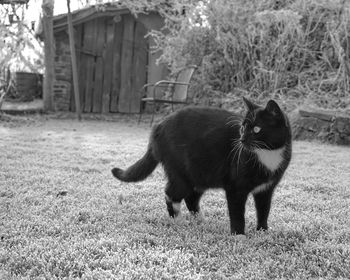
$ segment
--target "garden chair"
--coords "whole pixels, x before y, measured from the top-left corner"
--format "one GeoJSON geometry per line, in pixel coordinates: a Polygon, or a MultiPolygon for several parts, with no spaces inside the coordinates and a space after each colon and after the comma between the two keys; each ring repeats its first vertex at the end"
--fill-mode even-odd
{"type": "Polygon", "coordinates": [[[156,104],[171,104],[172,110],[174,112],[174,104],[182,104],[184,105],[192,103],[192,96],[189,95],[189,90],[190,81],[194,72],[197,67],[193,65],[184,68],[179,71],[175,81],[165,80],[161,80],[153,84],[145,84],[141,90],[144,96],[141,100],[140,109],[139,123],[140,123],[144,109],[147,103],[153,104],[153,109],[151,121],[152,126],[156,109],[156,104]],[[146,92],[148,88],[152,88],[152,95],[148,97],[146,96],[146,92]]]}

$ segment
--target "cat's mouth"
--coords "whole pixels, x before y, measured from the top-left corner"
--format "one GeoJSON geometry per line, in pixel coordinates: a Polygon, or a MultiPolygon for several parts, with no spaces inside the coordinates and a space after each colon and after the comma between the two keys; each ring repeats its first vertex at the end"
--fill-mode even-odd
{"type": "Polygon", "coordinates": [[[240,139],[239,138],[238,143],[236,147],[237,148],[240,150],[244,151],[249,152],[253,151],[253,148],[249,140],[244,139],[240,139]]]}
{"type": "Polygon", "coordinates": [[[251,142],[247,137],[241,136],[240,141],[241,144],[243,148],[250,150],[251,148],[251,142]]]}
{"type": "Polygon", "coordinates": [[[251,145],[247,143],[243,143],[242,141],[242,148],[247,151],[252,151],[253,149],[251,145]]]}
{"type": "Polygon", "coordinates": [[[241,137],[240,140],[239,139],[241,145],[245,150],[252,151],[257,150],[255,149],[262,150],[271,150],[271,146],[262,141],[254,140],[248,139],[250,138],[241,137]]]}

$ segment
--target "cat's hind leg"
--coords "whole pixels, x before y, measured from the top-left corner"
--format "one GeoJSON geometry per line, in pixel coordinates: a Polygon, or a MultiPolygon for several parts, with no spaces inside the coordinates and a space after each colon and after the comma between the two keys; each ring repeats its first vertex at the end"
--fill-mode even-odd
{"type": "Polygon", "coordinates": [[[195,190],[190,194],[190,195],[185,198],[185,202],[187,207],[191,214],[195,215],[199,213],[200,211],[200,207],[199,203],[201,198],[203,194],[203,192],[199,192],[195,190]]]}
{"type": "Polygon", "coordinates": [[[171,176],[168,176],[168,182],[165,191],[165,198],[168,212],[171,217],[175,218],[179,216],[181,211],[181,204],[182,200],[188,196],[191,192],[190,185],[180,176],[174,176],[174,173],[172,173],[171,176]]]}
{"type": "Polygon", "coordinates": [[[165,195],[165,199],[168,212],[170,217],[175,218],[179,216],[180,216],[181,212],[181,200],[177,201],[174,200],[166,194],[165,195]]]}

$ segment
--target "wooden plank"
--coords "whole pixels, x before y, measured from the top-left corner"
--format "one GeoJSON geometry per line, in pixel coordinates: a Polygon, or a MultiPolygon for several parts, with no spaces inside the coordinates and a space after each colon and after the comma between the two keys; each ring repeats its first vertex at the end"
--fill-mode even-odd
{"type": "MultiPolygon", "coordinates": [[[[91,55],[85,55],[84,58],[86,61],[86,70],[85,91],[85,95],[84,112],[92,112],[92,98],[94,82],[95,57],[91,55]]],[[[97,28],[97,19],[92,21],[86,22],[85,26],[84,41],[84,49],[89,49],[92,53],[95,49],[96,44],[97,28]]]]}
{"type": "Polygon", "coordinates": [[[53,93],[55,78],[55,65],[54,61],[55,55],[55,41],[53,31],[53,18],[54,0],[45,0],[42,4],[43,18],[44,42],[44,59],[45,71],[43,83],[43,95],[44,107],[45,111],[53,111],[55,110],[54,106],[53,93]]]}
{"type": "Polygon", "coordinates": [[[146,83],[147,75],[148,48],[148,42],[145,36],[147,34],[147,30],[144,25],[140,22],[136,22],[135,32],[134,37],[134,46],[133,63],[132,84],[132,88],[130,92],[130,113],[139,113],[140,109],[141,95],[140,90],[145,83],[146,83]]]}
{"type": "Polygon", "coordinates": [[[113,54],[114,32],[114,24],[112,19],[110,19],[106,21],[106,47],[104,53],[103,51],[104,75],[102,95],[102,112],[105,113],[109,112],[110,108],[111,91],[112,81],[112,75],[113,59],[112,61],[113,54]]]}
{"type": "Polygon", "coordinates": [[[68,18],[68,27],[69,39],[71,58],[72,69],[73,83],[73,88],[75,99],[76,111],[78,119],[79,120],[81,120],[81,112],[80,99],[79,88],[78,73],[78,69],[76,55],[76,49],[75,36],[72,22],[72,18],[70,6],[70,0],[67,0],[68,18]]]}
{"type": "MultiPolygon", "coordinates": [[[[82,40],[83,25],[81,24],[82,25],[74,26],[74,29],[75,45],[76,53],[76,58],[78,73],[78,80],[81,81],[80,76],[80,68],[81,60],[80,53],[79,49],[81,48],[82,40]]],[[[74,91],[74,87],[71,88],[72,92],[70,101],[70,105],[71,111],[75,111],[75,105],[74,96],[75,92],[74,91]]],[[[82,94],[81,89],[80,83],[79,82],[79,87],[80,101],[82,107],[84,95],[82,94]]],[[[73,74],[70,81],[71,85],[73,85],[73,74]]]]}
{"type": "Polygon", "coordinates": [[[94,51],[98,54],[96,58],[95,71],[95,78],[94,83],[92,111],[95,113],[101,113],[102,109],[102,100],[103,78],[103,68],[104,70],[103,63],[103,59],[102,55],[105,44],[105,18],[101,18],[97,20],[97,37],[95,38],[96,42],[95,48],[94,51]]]}
{"type": "Polygon", "coordinates": [[[299,110],[300,115],[304,117],[312,117],[318,119],[319,119],[330,122],[334,121],[335,116],[335,112],[320,109],[302,108],[299,110]]]}
{"type": "Polygon", "coordinates": [[[78,37],[80,42],[77,41],[77,58],[79,77],[79,89],[81,105],[82,111],[84,111],[85,105],[85,98],[86,80],[87,70],[86,72],[87,66],[87,57],[81,52],[81,48],[82,50],[84,46],[84,40],[85,40],[84,36],[85,32],[85,24],[81,24],[79,29],[77,29],[77,35],[78,37]]]}
{"type": "Polygon", "coordinates": [[[118,111],[124,113],[130,113],[130,98],[131,98],[130,94],[132,86],[132,66],[133,52],[133,48],[134,28],[135,22],[134,18],[130,15],[126,15],[124,18],[124,26],[122,47],[121,62],[121,82],[119,99],[118,104],[118,111]]]}
{"type": "Polygon", "coordinates": [[[124,20],[114,23],[114,31],[113,54],[113,63],[112,67],[113,67],[111,91],[110,112],[118,112],[118,101],[120,92],[121,76],[121,53],[123,36],[124,24],[124,20]]]}

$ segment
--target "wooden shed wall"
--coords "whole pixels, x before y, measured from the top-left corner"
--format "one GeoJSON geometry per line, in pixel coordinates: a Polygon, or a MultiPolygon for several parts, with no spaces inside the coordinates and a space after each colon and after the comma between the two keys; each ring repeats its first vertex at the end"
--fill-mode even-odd
{"type": "MultiPolygon", "coordinates": [[[[164,25],[164,19],[156,12],[151,12],[147,14],[139,14],[137,18],[133,17],[128,9],[114,6],[108,6],[103,11],[92,7],[72,12],[72,17],[75,34],[81,103],[83,112],[138,112],[140,100],[139,90],[144,83],[153,83],[166,78],[169,73],[165,64],[156,63],[162,52],[153,52],[152,47],[155,43],[151,37],[143,38],[151,30],[160,30],[164,25]]],[[[75,110],[73,86],[70,59],[70,53],[67,29],[67,14],[54,16],[54,28],[56,47],[55,65],[56,79],[54,88],[59,94],[58,100],[54,105],[61,110],[75,110]]],[[[149,89],[148,94],[153,94],[149,89]]]]}
{"type": "MultiPolygon", "coordinates": [[[[130,14],[121,14],[123,15],[98,17],[75,25],[76,50],[78,67],[80,100],[83,112],[105,113],[110,112],[137,113],[140,109],[140,90],[144,84],[152,79],[158,80],[164,78],[164,67],[155,65],[155,60],[159,54],[154,54],[150,52],[149,44],[150,40],[144,37],[150,29],[147,23],[152,22],[153,17],[148,17],[146,21],[134,17],[130,14]]],[[[71,85],[71,109],[75,110],[73,87],[71,85]]],[[[56,35],[56,40],[62,40],[62,35],[56,35]]]]}

